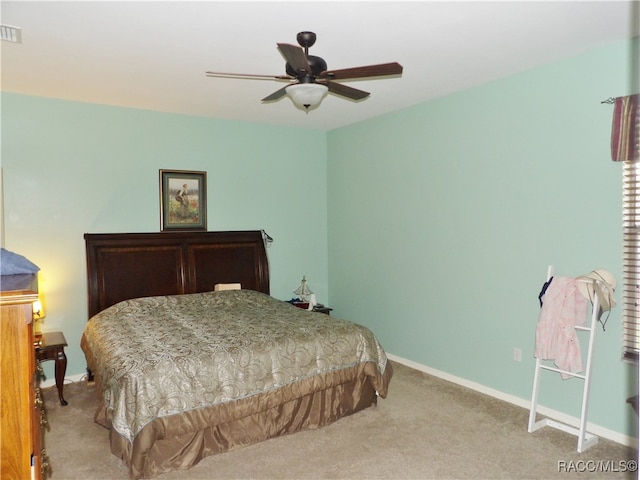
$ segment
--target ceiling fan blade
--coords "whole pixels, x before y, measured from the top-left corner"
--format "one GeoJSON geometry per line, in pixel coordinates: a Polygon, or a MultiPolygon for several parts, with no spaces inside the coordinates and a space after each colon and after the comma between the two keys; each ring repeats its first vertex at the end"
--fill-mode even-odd
{"type": "Polygon", "coordinates": [[[302,48],[290,44],[278,43],[277,46],[289,65],[297,72],[303,71],[310,74],[312,71],[307,58],[302,48]]]}
{"type": "Polygon", "coordinates": [[[207,71],[206,74],[207,77],[230,78],[248,79],[267,80],[294,80],[293,78],[287,75],[271,75],[249,74],[236,73],[220,72],[215,72],[207,71]]]}
{"type": "Polygon", "coordinates": [[[286,89],[288,85],[278,90],[266,97],[261,100],[263,102],[268,102],[272,101],[277,100],[286,95],[286,89]]]}
{"type": "Polygon", "coordinates": [[[325,83],[331,93],[348,98],[354,100],[361,100],[368,97],[371,93],[361,90],[338,83],[329,81],[325,82],[317,82],[320,83],[325,83]]]}
{"type": "Polygon", "coordinates": [[[330,80],[342,80],[381,76],[398,75],[402,74],[403,68],[398,62],[388,63],[358,67],[327,71],[321,73],[320,78],[326,78],[330,80]]]}

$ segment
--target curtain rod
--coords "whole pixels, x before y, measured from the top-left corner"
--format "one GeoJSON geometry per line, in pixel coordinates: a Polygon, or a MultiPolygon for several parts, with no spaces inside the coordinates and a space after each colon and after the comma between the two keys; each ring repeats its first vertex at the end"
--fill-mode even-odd
{"type": "Polygon", "coordinates": [[[601,101],[601,104],[614,104],[615,102],[615,98],[611,97],[608,98],[608,99],[601,101]]]}

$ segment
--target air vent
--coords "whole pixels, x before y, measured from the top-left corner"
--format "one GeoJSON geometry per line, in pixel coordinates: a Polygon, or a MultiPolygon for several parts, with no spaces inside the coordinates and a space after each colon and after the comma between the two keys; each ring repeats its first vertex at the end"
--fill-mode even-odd
{"type": "Polygon", "coordinates": [[[21,28],[5,25],[0,25],[0,40],[15,43],[21,43],[21,28]]]}

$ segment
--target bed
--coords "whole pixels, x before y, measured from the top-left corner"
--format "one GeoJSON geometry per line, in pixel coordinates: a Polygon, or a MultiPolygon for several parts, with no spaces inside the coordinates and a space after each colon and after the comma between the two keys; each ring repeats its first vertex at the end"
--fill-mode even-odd
{"type": "Polygon", "coordinates": [[[377,403],[378,397],[385,398],[393,371],[375,335],[365,327],[320,313],[304,310],[269,296],[269,271],[263,231],[235,232],[178,232],[119,234],[85,234],[87,260],[89,319],[80,342],[101,399],[95,420],[109,429],[110,450],[128,466],[130,479],[148,478],[174,470],[190,468],[207,456],[298,431],[319,428],[377,403]],[[214,291],[215,284],[241,283],[242,289],[214,291]]]}

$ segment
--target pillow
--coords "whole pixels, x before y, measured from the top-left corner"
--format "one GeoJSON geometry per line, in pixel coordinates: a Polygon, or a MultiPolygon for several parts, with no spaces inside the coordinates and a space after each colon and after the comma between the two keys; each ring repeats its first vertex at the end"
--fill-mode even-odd
{"type": "Polygon", "coordinates": [[[241,290],[241,284],[239,283],[227,283],[225,284],[216,284],[214,287],[214,291],[237,290],[241,290]]]}

